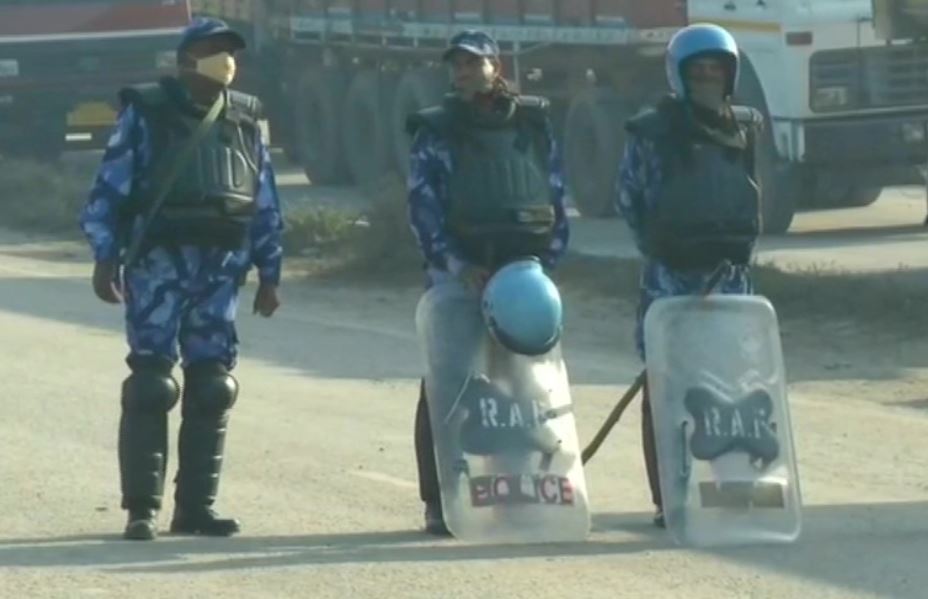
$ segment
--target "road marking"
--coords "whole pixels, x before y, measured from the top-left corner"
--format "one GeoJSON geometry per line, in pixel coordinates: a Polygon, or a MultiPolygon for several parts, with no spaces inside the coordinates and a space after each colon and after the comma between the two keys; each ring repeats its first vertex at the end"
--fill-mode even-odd
{"type": "Polygon", "coordinates": [[[356,477],[365,479],[376,482],[383,483],[406,489],[411,489],[418,488],[418,484],[413,482],[383,473],[370,471],[356,470],[347,472],[356,477]]]}

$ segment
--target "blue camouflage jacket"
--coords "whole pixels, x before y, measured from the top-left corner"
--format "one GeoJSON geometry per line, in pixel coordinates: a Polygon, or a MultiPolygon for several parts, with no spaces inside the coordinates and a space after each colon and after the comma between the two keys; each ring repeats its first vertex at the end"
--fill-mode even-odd
{"type": "MultiPolygon", "coordinates": [[[[431,130],[423,128],[417,132],[412,144],[408,180],[408,209],[410,225],[426,262],[432,280],[444,273],[459,274],[466,264],[446,228],[446,212],[448,205],[448,182],[454,167],[449,145],[431,130]]],[[[553,268],[566,252],[569,239],[569,227],[564,201],[565,187],[559,151],[548,125],[547,134],[551,149],[549,157],[550,175],[549,184],[553,192],[553,203],[555,211],[555,224],[552,241],[548,251],[541,259],[546,268],[553,268]]]]}
{"type": "MultiPolygon", "coordinates": [[[[637,246],[643,255],[643,231],[644,221],[648,213],[655,205],[663,180],[663,170],[660,157],[653,142],[649,139],[629,134],[617,181],[616,206],[630,228],[637,246]]],[[[652,302],[663,297],[696,294],[702,292],[713,273],[696,271],[681,272],[673,269],[659,261],[646,257],[641,276],[641,302],[639,307],[636,340],[639,353],[644,357],[644,348],[642,324],[647,310],[652,302]]],[[[731,266],[721,278],[714,292],[730,294],[747,294],[754,293],[749,266],[731,266]]]]}
{"type": "MultiPolygon", "coordinates": [[[[95,261],[114,261],[119,259],[121,250],[120,215],[125,207],[140,196],[135,192],[145,189],[150,183],[141,176],[151,160],[148,125],[145,119],[130,104],[121,111],[115,128],[109,140],[87,202],[80,217],[80,225],[91,247],[95,261]]],[[[218,262],[238,270],[247,270],[250,265],[256,265],[261,283],[276,284],[280,282],[282,257],[281,234],[283,224],[274,173],[269,152],[263,141],[258,139],[259,180],[256,196],[257,210],[250,229],[248,244],[241,250],[233,252],[218,262]]],[[[141,221],[139,217],[131,226],[137,231],[141,221]]]]}

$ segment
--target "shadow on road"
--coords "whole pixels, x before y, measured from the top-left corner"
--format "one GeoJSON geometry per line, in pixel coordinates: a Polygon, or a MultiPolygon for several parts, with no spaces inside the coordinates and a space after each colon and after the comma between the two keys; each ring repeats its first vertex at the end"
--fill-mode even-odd
{"type": "MultiPolygon", "coordinates": [[[[244,358],[263,360],[278,366],[320,377],[374,380],[418,379],[422,372],[413,319],[417,293],[379,297],[377,291],[359,286],[343,288],[329,284],[315,285],[297,282],[285,288],[285,307],[270,321],[249,314],[252,288],[243,289],[238,325],[244,358]],[[329,300],[317,301],[325,293],[329,300]],[[408,310],[397,306],[407,302],[408,310]]],[[[928,367],[928,352],[912,350],[900,343],[920,337],[914,328],[911,339],[902,339],[891,331],[867,339],[874,349],[872,357],[852,347],[861,340],[855,328],[831,331],[829,323],[818,323],[820,339],[810,338],[807,322],[794,338],[790,333],[791,322],[785,319],[782,326],[790,382],[852,379],[891,380],[910,370],[928,367]],[[831,356],[809,357],[806,343],[822,343],[832,346],[831,356]],[[847,353],[837,348],[846,344],[847,353]]],[[[122,308],[100,304],[92,295],[89,280],[82,278],[13,276],[0,278],[0,310],[49,320],[94,327],[122,335],[122,308]]],[[[565,333],[565,354],[573,384],[628,386],[636,375],[637,359],[632,359],[631,314],[614,314],[614,318],[626,318],[628,326],[596,320],[610,317],[599,312],[584,316],[580,307],[573,322],[592,330],[577,334],[577,327],[565,333]]],[[[901,299],[915,303],[921,299],[915,294],[901,299]]],[[[928,269],[911,273],[924,279],[928,269]]],[[[114,361],[122,360],[123,354],[111,356],[114,361]]],[[[860,274],[861,282],[871,275],[860,274]]]]}
{"type": "Polygon", "coordinates": [[[757,570],[764,570],[859,592],[884,593],[891,587],[897,597],[900,589],[911,590],[914,598],[928,585],[928,569],[913,566],[928,550],[928,502],[812,506],[806,508],[803,538],[794,545],[745,546],[710,550],[686,550],[675,547],[665,534],[649,527],[644,514],[601,514],[594,517],[594,534],[590,541],[581,543],[537,545],[481,546],[460,545],[452,540],[438,541],[421,533],[409,531],[231,538],[226,540],[164,537],[153,543],[126,542],[110,536],[80,536],[43,539],[0,540],[0,567],[38,568],[55,567],[96,567],[114,573],[148,573],[191,574],[250,568],[425,562],[602,557],[654,551],[692,551],[757,570]]]}
{"type": "Polygon", "coordinates": [[[484,546],[460,544],[450,539],[442,541],[418,531],[384,531],[384,532],[204,539],[197,538],[164,536],[151,543],[130,542],[112,535],[85,535],[47,539],[0,540],[0,573],[3,567],[53,567],[96,566],[116,572],[155,573],[189,573],[219,571],[232,569],[365,563],[436,562],[504,559],[598,556],[673,548],[669,541],[655,536],[620,542],[593,541],[578,543],[558,543],[531,545],[504,545],[484,546]],[[204,555],[218,556],[214,561],[202,562],[204,555]],[[194,563],[188,559],[198,555],[194,563]]]}

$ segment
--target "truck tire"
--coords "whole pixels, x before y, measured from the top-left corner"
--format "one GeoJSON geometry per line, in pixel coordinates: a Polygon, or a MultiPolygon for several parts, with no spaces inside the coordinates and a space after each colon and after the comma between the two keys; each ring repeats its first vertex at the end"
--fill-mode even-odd
{"type": "Polygon", "coordinates": [[[850,187],[845,198],[844,205],[848,207],[864,207],[869,206],[876,202],[882,192],[882,188],[858,185],[850,187]]]}
{"type": "Polygon", "coordinates": [[[61,111],[49,110],[40,123],[26,131],[22,131],[12,136],[4,153],[9,157],[14,156],[39,162],[50,163],[57,162],[67,148],[67,111],[61,111]]]}
{"type": "Polygon", "coordinates": [[[299,159],[308,178],[314,184],[342,183],[346,178],[347,170],[341,149],[340,132],[344,117],[342,108],[347,85],[347,78],[344,72],[328,68],[314,67],[304,72],[297,82],[294,116],[295,142],[292,151],[293,156],[299,159]]]}
{"type": "Polygon", "coordinates": [[[286,83],[282,83],[280,87],[262,97],[265,108],[265,115],[268,120],[271,143],[280,147],[289,161],[293,164],[302,166],[303,162],[300,139],[298,137],[298,133],[296,113],[299,108],[289,104],[287,99],[297,97],[298,79],[288,75],[286,83]]]}
{"type": "Polygon", "coordinates": [[[342,141],[350,174],[356,183],[363,186],[375,183],[390,171],[394,163],[393,157],[390,121],[391,108],[396,82],[394,75],[373,69],[357,72],[349,87],[345,102],[344,125],[342,129],[342,141]]]}
{"type": "Polygon", "coordinates": [[[824,172],[811,170],[809,176],[808,196],[804,198],[808,200],[806,205],[815,209],[836,209],[868,206],[876,201],[881,194],[882,188],[864,184],[854,180],[845,172],[828,170],[824,172]]]}
{"type": "Polygon", "coordinates": [[[763,232],[769,234],[782,234],[788,231],[793,219],[801,190],[801,175],[799,167],[782,161],[777,154],[772,129],[771,121],[762,89],[746,58],[743,62],[745,71],[740,79],[740,86],[736,93],[735,103],[750,106],[760,111],[764,118],[763,131],[757,140],[755,160],[757,178],[761,191],[761,205],[763,232]]]}
{"type": "Polygon", "coordinates": [[[573,199],[580,213],[587,217],[606,217],[615,215],[614,199],[616,187],[615,183],[624,146],[624,120],[630,112],[626,106],[611,90],[604,88],[590,88],[582,91],[572,99],[565,122],[564,151],[567,178],[573,199]]]}
{"type": "Polygon", "coordinates": [[[761,192],[761,210],[763,234],[783,234],[787,232],[792,223],[801,190],[799,167],[781,161],[777,154],[769,127],[769,120],[765,112],[765,130],[757,141],[756,156],[756,173],[761,192]]]}
{"type": "Polygon", "coordinates": [[[392,116],[392,130],[394,161],[398,171],[404,175],[408,173],[409,163],[409,153],[412,140],[406,131],[406,122],[408,116],[420,110],[440,103],[446,89],[441,71],[434,69],[423,68],[408,71],[400,79],[396,89],[393,105],[392,116]]]}

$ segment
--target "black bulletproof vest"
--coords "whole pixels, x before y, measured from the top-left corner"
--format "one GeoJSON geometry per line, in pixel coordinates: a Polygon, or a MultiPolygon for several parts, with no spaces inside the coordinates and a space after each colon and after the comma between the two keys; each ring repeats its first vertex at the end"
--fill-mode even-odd
{"type": "Polygon", "coordinates": [[[629,125],[629,131],[652,139],[660,157],[663,171],[654,203],[643,215],[645,250],[649,255],[677,269],[686,270],[712,269],[725,259],[737,265],[749,263],[760,229],[760,191],[751,174],[753,134],[748,135],[748,149],[741,150],[704,140],[695,140],[660,121],[662,115],[654,111],[639,117],[629,125]]]}
{"type": "MultiPolygon", "coordinates": [[[[174,181],[164,202],[150,229],[149,244],[189,244],[234,249],[242,246],[255,210],[255,199],[258,183],[260,158],[256,141],[260,133],[257,125],[258,109],[257,99],[231,90],[227,95],[226,107],[174,181]]],[[[130,90],[124,97],[137,106],[148,123],[151,142],[151,156],[148,169],[141,177],[150,179],[143,188],[151,190],[159,186],[155,179],[166,170],[163,166],[182,150],[203,116],[193,112],[160,84],[156,87],[144,86],[130,90]]]]}
{"type": "Polygon", "coordinates": [[[551,188],[549,184],[548,144],[543,125],[543,105],[531,98],[517,98],[510,113],[486,118],[453,100],[446,101],[443,106],[420,113],[423,122],[436,128],[449,145],[453,169],[448,185],[449,201],[447,222],[449,230],[468,261],[492,267],[517,257],[539,255],[549,247],[555,219],[551,188]]]}

